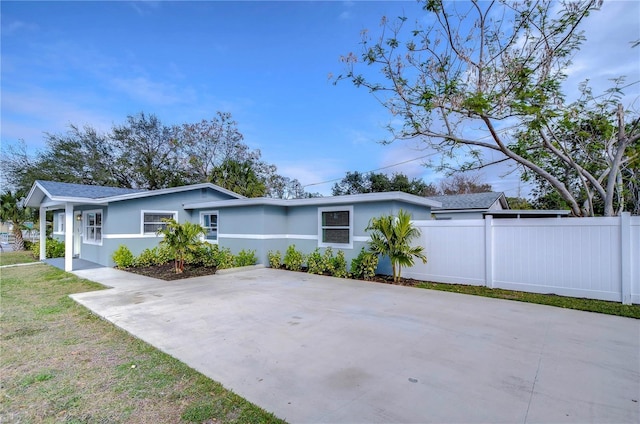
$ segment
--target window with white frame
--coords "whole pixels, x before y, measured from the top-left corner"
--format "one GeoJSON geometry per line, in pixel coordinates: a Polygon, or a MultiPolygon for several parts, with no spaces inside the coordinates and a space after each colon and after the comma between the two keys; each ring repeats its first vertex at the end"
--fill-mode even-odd
{"type": "Polygon", "coordinates": [[[338,208],[319,208],[318,212],[319,216],[319,247],[325,247],[352,248],[353,236],[353,207],[340,207],[338,208]]]}
{"type": "Polygon", "coordinates": [[[205,241],[209,242],[214,243],[218,241],[218,211],[207,211],[200,213],[200,222],[202,226],[206,232],[204,238],[205,241]]]}
{"type": "Polygon", "coordinates": [[[56,234],[64,234],[65,217],[65,213],[63,212],[57,214],[57,221],[56,230],[53,232],[56,234]]]}
{"type": "Polygon", "coordinates": [[[102,232],[103,218],[101,210],[96,210],[92,211],[85,211],[83,215],[84,233],[83,242],[90,244],[102,244],[102,232]]]}
{"type": "Polygon", "coordinates": [[[177,212],[173,211],[142,211],[142,233],[147,234],[153,234],[157,233],[157,231],[165,228],[168,223],[164,220],[171,219],[177,220],[177,212]]]}

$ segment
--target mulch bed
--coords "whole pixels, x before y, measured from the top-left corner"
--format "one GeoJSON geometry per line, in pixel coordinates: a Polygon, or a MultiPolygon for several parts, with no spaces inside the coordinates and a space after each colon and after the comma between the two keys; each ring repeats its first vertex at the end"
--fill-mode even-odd
{"type": "Polygon", "coordinates": [[[211,275],[215,274],[218,268],[214,267],[207,267],[196,265],[185,265],[184,271],[181,273],[176,273],[174,263],[171,262],[166,264],[146,267],[126,268],[125,270],[129,272],[150,277],[169,281],[195,277],[211,275]]]}
{"type": "MultiPolygon", "coordinates": [[[[173,262],[161,265],[135,268],[127,268],[126,271],[150,277],[161,279],[166,281],[170,281],[202,276],[212,275],[216,273],[217,268],[213,267],[207,267],[196,265],[185,265],[184,273],[176,274],[173,262]]],[[[394,283],[392,276],[381,275],[377,275],[368,281],[387,284],[393,284],[405,286],[415,286],[420,283],[425,283],[422,281],[402,277],[398,283],[394,283]]],[[[300,271],[305,273],[306,271],[300,271]]]]}

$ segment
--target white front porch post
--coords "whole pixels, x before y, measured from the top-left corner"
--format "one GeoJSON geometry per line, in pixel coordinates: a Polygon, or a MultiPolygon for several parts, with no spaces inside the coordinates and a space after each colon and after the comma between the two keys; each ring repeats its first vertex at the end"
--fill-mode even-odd
{"type": "Polygon", "coordinates": [[[46,209],[43,207],[39,207],[39,238],[40,244],[39,259],[42,261],[46,259],[46,209]]]}
{"type": "Polygon", "coordinates": [[[73,233],[74,223],[73,208],[73,204],[69,203],[65,203],[65,222],[64,226],[65,257],[65,271],[70,272],[73,268],[73,233]]]}

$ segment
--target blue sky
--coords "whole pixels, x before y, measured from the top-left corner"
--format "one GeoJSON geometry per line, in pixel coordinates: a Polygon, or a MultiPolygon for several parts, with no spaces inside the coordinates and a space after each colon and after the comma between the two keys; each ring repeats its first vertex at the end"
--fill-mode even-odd
{"type": "MultiPolygon", "coordinates": [[[[157,114],[166,125],[210,119],[218,111],[231,112],[250,147],[261,149],[264,160],[277,165],[280,174],[299,179],[304,185],[342,178],[347,171],[368,171],[403,163],[384,171],[403,173],[437,183],[442,177],[421,166],[421,160],[409,161],[429,153],[399,142],[386,147],[377,143],[388,135],[383,128],[392,117],[365,89],[357,89],[347,81],[334,86],[328,76],[343,71],[339,56],[359,51],[360,32],[366,28],[376,33],[381,17],[419,13],[419,7],[414,1],[340,2],[22,2],[1,1],[1,139],[3,146],[24,139],[32,152],[44,146],[43,133],[64,133],[69,124],[88,125],[106,131],[114,124],[123,123],[127,115],[142,111],[157,114]]],[[[606,1],[602,11],[589,18],[587,33],[588,41],[569,72],[574,85],[586,77],[604,84],[607,78],[628,74],[628,81],[640,80],[640,48],[629,49],[629,41],[640,38],[640,2],[606,1]]],[[[486,170],[482,177],[496,189],[515,197],[520,186],[517,176],[499,177],[504,170],[486,170]]],[[[307,190],[329,194],[333,183],[309,186],[307,190]]],[[[631,87],[637,100],[640,87],[631,87]]]]}

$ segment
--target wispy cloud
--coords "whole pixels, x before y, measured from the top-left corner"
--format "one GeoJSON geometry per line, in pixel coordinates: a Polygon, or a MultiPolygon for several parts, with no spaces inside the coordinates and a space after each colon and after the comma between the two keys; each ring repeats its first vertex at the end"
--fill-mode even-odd
{"type": "Polygon", "coordinates": [[[145,16],[149,15],[154,11],[160,8],[162,1],[144,0],[139,0],[137,1],[132,1],[128,3],[136,13],[141,16],[145,16]]]}
{"type": "Polygon", "coordinates": [[[17,33],[24,31],[34,31],[38,29],[38,27],[36,24],[22,21],[18,20],[14,20],[2,26],[2,32],[3,36],[7,36],[14,35],[17,33]]]}
{"type": "Polygon", "coordinates": [[[142,102],[150,105],[163,106],[193,102],[197,96],[194,90],[190,88],[182,88],[170,83],[154,81],[144,77],[132,77],[130,78],[114,78],[111,82],[112,87],[117,90],[127,94],[132,99],[138,102],[142,102]]]}
{"type": "Polygon", "coordinates": [[[568,79],[565,85],[568,92],[577,95],[577,85],[588,78],[596,94],[612,86],[610,79],[625,76],[628,83],[640,80],[640,47],[632,48],[631,42],[640,38],[640,21],[637,17],[640,13],[640,4],[635,2],[611,1],[604,3],[600,11],[596,11],[588,17],[584,27],[586,40],[574,58],[573,63],[566,71],[568,75],[568,79]]]}
{"type": "Polygon", "coordinates": [[[36,147],[44,144],[44,132],[55,133],[65,132],[71,124],[81,126],[90,125],[99,131],[108,131],[114,121],[113,117],[101,110],[95,110],[90,105],[98,104],[97,100],[84,102],[80,99],[70,97],[68,93],[61,94],[42,90],[35,89],[28,91],[23,91],[19,93],[5,90],[2,97],[2,114],[0,136],[3,142],[15,141],[23,138],[29,146],[36,147]]]}

